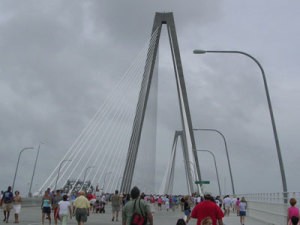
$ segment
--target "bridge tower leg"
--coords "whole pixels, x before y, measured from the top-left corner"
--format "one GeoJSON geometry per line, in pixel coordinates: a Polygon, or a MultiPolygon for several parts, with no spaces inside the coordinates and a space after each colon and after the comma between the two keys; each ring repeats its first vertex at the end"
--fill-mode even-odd
{"type": "MultiPolygon", "coordinates": [[[[181,60],[173,14],[174,13],[156,13],[152,30],[152,34],[156,31],[154,50],[150,50],[150,45],[149,47],[141,88],[139,95],[135,117],[134,119],[132,133],[129,145],[126,162],[121,185],[121,192],[125,193],[129,193],[131,187],[134,171],[140,140],[144,119],[153,73],[159,42],[162,24],[166,24],[168,33],[172,56],[176,82],[180,108],[183,131],[182,140],[184,147],[184,154],[187,158],[184,160],[191,161],[196,165],[198,180],[201,180],[200,170],[194,137],[192,124],[188,101],[181,60]]],[[[187,163],[187,177],[189,185],[189,192],[194,193],[194,184],[191,172],[190,163],[187,163]]],[[[201,188],[198,188],[198,192],[201,192],[201,188]]]]}

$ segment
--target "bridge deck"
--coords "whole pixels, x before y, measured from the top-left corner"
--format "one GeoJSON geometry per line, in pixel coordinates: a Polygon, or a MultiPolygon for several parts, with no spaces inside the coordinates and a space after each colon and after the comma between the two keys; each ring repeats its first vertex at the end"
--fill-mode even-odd
{"type": "MultiPolygon", "coordinates": [[[[154,214],[154,225],[176,225],[176,221],[180,218],[182,218],[183,214],[178,208],[174,211],[168,211],[164,210],[160,211],[156,211],[154,214]]],[[[20,218],[20,225],[34,225],[41,224],[41,211],[40,207],[23,207],[21,211],[20,218]]],[[[121,216],[118,222],[111,222],[111,208],[108,204],[106,207],[106,214],[99,214],[91,213],[88,219],[87,225],[112,225],[112,224],[116,225],[121,224],[121,216]]],[[[233,214],[230,216],[223,219],[225,225],[240,225],[239,220],[240,218],[233,214]]],[[[264,225],[264,223],[257,221],[247,217],[245,224],[258,225],[264,225]]],[[[72,219],[68,221],[68,225],[77,225],[76,221],[73,217],[72,219]]],[[[12,224],[14,220],[14,216],[13,213],[10,217],[9,223],[12,224]]],[[[189,225],[196,225],[196,220],[192,219],[189,223],[189,225]]],[[[48,221],[46,220],[44,225],[48,225],[48,221]]],[[[1,219],[3,219],[3,214],[1,211],[1,219]]],[[[51,222],[54,224],[54,221],[51,222]]]]}

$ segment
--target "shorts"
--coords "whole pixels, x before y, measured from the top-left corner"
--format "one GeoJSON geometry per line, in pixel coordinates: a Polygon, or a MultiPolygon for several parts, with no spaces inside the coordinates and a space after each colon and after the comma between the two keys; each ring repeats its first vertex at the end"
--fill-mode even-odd
{"type": "Polygon", "coordinates": [[[120,206],[112,206],[112,213],[117,212],[121,211],[120,210],[120,206]]]}
{"type": "Polygon", "coordinates": [[[188,210],[184,210],[184,214],[185,216],[189,216],[191,212],[191,210],[189,208],[188,210]]]}
{"type": "Polygon", "coordinates": [[[246,211],[240,211],[239,215],[240,213],[240,216],[246,216],[246,211]]]}
{"type": "Polygon", "coordinates": [[[77,208],[75,213],[75,217],[78,223],[79,222],[85,222],[87,221],[87,217],[88,213],[87,210],[89,209],[83,208],[77,208]]]}
{"type": "Polygon", "coordinates": [[[12,207],[12,203],[3,203],[2,207],[3,209],[3,211],[10,211],[11,210],[13,206],[12,207]]]}
{"type": "Polygon", "coordinates": [[[50,214],[51,212],[51,207],[43,207],[42,210],[42,212],[46,214],[50,214]]]}
{"type": "Polygon", "coordinates": [[[19,204],[15,204],[17,205],[13,205],[13,206],[15,213],[15,214],[19,214],[21,210],[21,205],[19,204]]]}

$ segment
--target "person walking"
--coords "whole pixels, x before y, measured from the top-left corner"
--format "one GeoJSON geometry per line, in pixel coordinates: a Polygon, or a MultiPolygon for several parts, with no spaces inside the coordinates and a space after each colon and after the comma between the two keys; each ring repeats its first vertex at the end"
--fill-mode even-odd
{"type": "Polygon", "coordinates": [[[184,199],[183,210],[184,208],[184,220],[187,221],[190,216],[191,210],[191,204],[189,200],[189,196],[185,196],[184,199]]]}
{"type": "Polygon", "coordinates": [[[290,225],[297,225],[299,222],[299,218],[300,214],[299,213],[299,208],[295,206],[297,202],[295,198],[291,198],[289,202],[290,203],[290,207],[288,208],[287,217],[287,224],[290,225]]]}
{"type": "Polygon", "coordinates": [[[53,214],[55,225],[57,225],[58,221],[59,220],[60,220],[58,208],[58,204],[62,199],[61,192],[60,190],[56,190],[56,192],[55,196],[52,197],[52,206],[53,214]]]}
{"type": "Polygon", "coordinates": [[[122,203],[122,199],[119,194],[118,190],[116,190],[114,196],[113,194],[111,198],[112,212],[112,220],[113,222],[116,217],[116,221],[118,221],[118,217],[120,209],[122,203]]]}
{"type": "Polygon", "coordinates": [[[165,204],[165,207],[166,211],[169,211],[170,207],[170,200],[168,195],[167,194],[164,200],[165,204]]]}
{"type": "Polygon", "coordinates": [[[15,191],[15,195],[13,201],[14,202],[13,205],[14,211],[15,215],[14,213],[15,219],[15,223],[19,223],[19,216],[21,209],[21,205],[22,199],[20,195],[19,191],[15,191]]]}
{"type": "Polygon", "coordinates": [[[62,199],[59,203],[58,201],[58,207],[59,217],[61,218],[62,224],[62,225],[66,225],[67,224],[68,216],[69,216],[71,220],[72,218],[72,213],[71,204],[68,200],[68,196],[67,195],[63,195],[62,199]]]}
{"type": "Polygon", "coordinates": [[[224,215],[222,211],[218,205],[214,202],[212,200],[212,196],[209,194],[205,194],[204,197],[204,201],[201,202],[194,207],[191,213],[191,216],[187,218],[187,223],[189,222],[190,218],[194,218],[197,219],[197,225],[201,225],[203,220],[209,216],[212,221],[212,225],[217,225],[217,221],[218,223],[218,225],[223,225],[223,220],[224,215]]]}
{"type": "Polygon", "coordinates": [[[238,197],[235,205],[237,213],[237,216],[239,216],[240,210],[239,206],[240,202],[240,200],[238,197]]]}
{"type": "Polygon", "coordinates": [[[133,187],[130,194],[132,199],[128,202],[126,204],[123,208],[122,211],[122,225],[130,225],[134,215],[136,213],[144,217],[147,221],[149,225],[153,225],[153,217],[151,212],[150,207],[145,201],[139,198],[140,194],[140,191],[137,186],[133,187]]]}
{"type": "Polygon", "coordinates": [[[159,211],[161,211],[162,207],[161,209],[163,201],[160,195],[157,200],[158,208],[159,211]]]}
{"type": "Polygon", "coordinates": [[[12,209],[13,195],[11,186],[9,186],[7,190],[7,191],[4,192],[1,200],[3,209],[4,217],[3,221],[7,223],[8,223],[9,218],[10,214],[10,210],[12,209]]]}
{"type": "Polygon", "coordinates": [[[78,225],[82,225],[87,221],[87,217],[89,214],[89,210],[90,204],[88,200],[85,196],[85,192],[83,191],[79,191],[78,196],[75,200],[73,204],[74,210],[73,212],[75,215],[78,225]]]}
{"type": "Polygon", "coordinates": [[[223,198],[224,212],[225,216],[229,216],[230,214],[230,210],[232,202],[230,197],[228,196],[230,195],[226,195],[224,199],[223,198]]]}
{"type": "Polygon", "coordinates": [[[246,203],[245,197],[242,197],[240,203],[239,202],[239,207],[240,223],[243,225],[244,225],[245,221],[246,213],[247,205],[247,201],[246,203]]]}
{"type": "Polygon", "coordinates": [[[47,216],[48,221],[49,219],[49,225],[51,224],[51,198],[48,191],[45,191],[44,195],[42,199],[42,205],[41,203],[42,213],[42,224],[44,224],[45,216],[46,214],[47,216]]]}

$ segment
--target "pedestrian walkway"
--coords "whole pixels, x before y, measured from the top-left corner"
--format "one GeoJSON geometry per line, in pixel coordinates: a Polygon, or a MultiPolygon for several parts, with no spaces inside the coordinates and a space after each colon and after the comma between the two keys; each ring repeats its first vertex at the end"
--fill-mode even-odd
{"type": "MultiPolygon", "coordinates": [[[[156,211],[154,214],[154,225],[176,225],[177,220],[183,217],[183,213],[178,208],[174,211],[168,211],[164,210],[160,211],[156,211]]],[[[20,218],[20,225],[36,225],[41,224],[41,207],[23,207],[21,211],[20,218]]],[[[84,225],[121,225],[121,214],[118,222],[114,221],[115,222],[111,221],[112,216],[111,209],[110,205],[106,205],[106,214],[101,214],[91,213],[86,224],[84,225]]],[[[240,225],[239,218],[238,216],[232,214],[231,216],[225,217],[223,221],[225,225],[240,225]]],[[[266,224],[250,218],[246,217],[245,225],[266,225],[266,224]]],[[[75,218],[68,221],[68,225],[77,225],[75,218]]],[[[196,219],[191,219],[188,225],[196,225],[197,222],[196,219]]],[[[10,224],[13,224],[14,220],[13,214],[12,214],[9,221],[10,224]]],[[[48,221],[46,220],[44,225],[48,225],[48,221]]],[[[1,209],[1,217],[3,215],[1,209]]],[[[55,223],[52,220],[52,225],[55,223]]],[[[53,212],[51,216],[53,219],[53,212]]]]}

